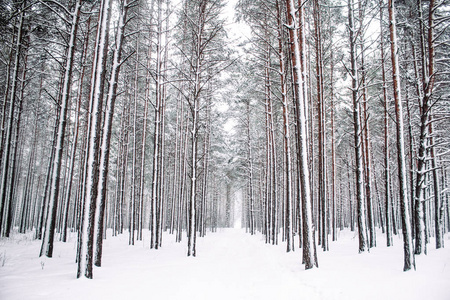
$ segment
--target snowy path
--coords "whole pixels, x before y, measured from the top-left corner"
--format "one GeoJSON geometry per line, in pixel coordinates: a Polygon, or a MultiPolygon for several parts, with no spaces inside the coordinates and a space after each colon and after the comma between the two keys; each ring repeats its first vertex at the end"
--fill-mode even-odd
{"type": "MultiPolygon", "coordinates": [[[[204,238],[198,238],[197,258],[187,258],[185,240],[180,244],[175,243],[173,236],[165,235],[162,249],[155,251],[148,250],[148,238],[134,246],[128,246],[126,234],[116,238],[109,238],[105,241],[103,267],[94,269],[94,280],[75,279],[76,267],[73,259],[75,254],[75,238],[68,244],[56,243],[54,259],[36,258],[41,243],[22,236],[17,236],[11,240],[0,241],[0,258],[6,256],[5,265],[0,267],[0,300],[19,299],[197,299],[407,299],[450,299],[450,249],[436,250],[430,248],[428,257],[417,257],[418,271],[402,273],[402,257],[401,240],[396,236],[394,248],[385,248],[383,236],[379,234],[379,246],[369,254],[358,255],[355,234],[347,231],[341,233],[340,241],[330,244],[331,251],[327,253],[319,252],[320,269],[305,271],[301,263],[301,252],[285,253],[285,243],[275,246],[265,244],[261,235],[251,236],[238,229],[227,229],[214,233],[210,233],[204,238]]],[[[446,244],[450,245],[450,238],[446,235],[446,244]]]]}

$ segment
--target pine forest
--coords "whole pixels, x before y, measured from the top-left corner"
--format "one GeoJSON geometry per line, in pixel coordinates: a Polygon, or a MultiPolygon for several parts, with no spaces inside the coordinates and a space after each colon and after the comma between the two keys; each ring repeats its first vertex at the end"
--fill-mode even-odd
{"type": "Polygon", "coordinates": [[[372,299],[450,299],[450,250],[443,247],[450,242],[450,1],[442,0],[2,0],[0,4],[0,286],[0,299],[60,299],[66,293],[75,299],[115,299],[152,297],[166,299],[372,299]],[[113,290],[82,296],[76,290],[99,283],[113,290]],[[124,271],[114,264],[121,260],[128,279],[104,282],[124,271]],[[368,292],[351,285],[368,284],[377,286],[368,292]],[[407,291],[411,285],[428,291],[423,294],[407,291]],[[58,272],[67,276],[52,283],[41,278],[57,278],[58,272]],[[356,273],[369,267],[380,272],[356,273]],[[348,245],[348,257],[339,251],[348,245]],[[346,272],[354,274],[343,283],[346,272]],[[337,264],[347,257],[349,264],[337,264]],[[67,284],[66,291],[56,285],[67,284]]]}

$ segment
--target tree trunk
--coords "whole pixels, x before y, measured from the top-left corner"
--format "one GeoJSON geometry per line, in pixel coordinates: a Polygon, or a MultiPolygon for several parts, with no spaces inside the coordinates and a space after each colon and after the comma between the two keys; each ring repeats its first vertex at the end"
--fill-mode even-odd
{"type": "Polygon", "coordinates": [[[353,0],[348,0],[348,13],[350,44],[351,73],[352,81],[353,118],[354,134],[354,142],[356,166],[356,194],[358,226],[359,248],[360,253],[367,250],[366,229],[366,223],[364,211],[363,164],[362,141],[362,132],[360,118],[360,103],[358,74],[356,46],[357,35],[355,29],[353,7],[354,5],[353,0]]]}
{"type": "Polygon", "coordinates": [[[387,94],[387,89],[386,76],[385,65],[384,42],[383,15],[383,11],[384,1],[380,0],[380,42],[382,77],[383,102],[384,104],[384,146],[385,144],[384,153],[384,162],[385,166],[384,170],[385,190],[385,209],[386,231],[386,238],[387,246],[389,247],[393,245],[392,231],[391,210],[392,202],[390,190],[390,161],[389,132],[389,100],[387,94]]]}
{"type": "MultiPolygon", "coordinates": [[[[74,129],[74,135],[72,141],[72,147],[70,156],[68,184],[64,198],[64,206],[65,204],[64,212],[62,234],[62,241],[66,243],[67,239],[68,215],[69,209],[70,199],[72,188],[73,175],[74,169],[76,152],[78,141],[80,116],[82,95],[84,76],[86,67],[85,67],[88,48],[89,34],[86,34],[86,37],[84,41],[84,48],[82,54],[82,60],[81,74],[79,79],[78,90],[78,95],[77,99],[75,120],[74,129]]],[[[87,24],[90,25],[90,17],[87,24]]]]}
{"type": "Polygon", "coordinates": [[[326,141],[326,121],[324,93],[323,76],[323,61],[322,57],[323,53],[322,44],[321,13],[320,15],[319,0],[314,0],[314,27],[315,41],[316,63],[316,75],[318,114],[318,187],[319,221],[319,229],[320,243],[324,251],[328,251],[328,230],[329,226],[328,221],[328,202],[327,179],[327,164],[326,141]]]}
{"type": "Polygon", "coordinates": [[[87,145],[87,162],[86,187],[84,193],[84,201],[82,227],[80,233],[81,237],[79,242],[80,254],[78,262],[77,278],[84,276],[90,279],[93,277],[93,270],[92,265],[94,257],[94,229],[96,221],[96,203],[98,191],[98,174],[99,146],[100,148],[99,138],[103,92],[105,72],[106,70],[106,57],[108,45],[108,34],[111,8],[110,7],[110,0],[102,0],[99,12],[99,18],[94,58],[90,100],[91,115],[90,120],[88,134],[89,141],[87,145]]]}
{"type": "Polygon", "coordinates": [[[361,124],[362,144],[363,169],[365,193],[367,221],[368,229],[369,229],[368,244],[369,248],[376,246],[376,241],[373,206],[372,189],[372,175],[371,160],[370,129],[368,109],[368,95],[366,77],[365,53],[364,26],[364,17],[363,13],[362,2],[358,1],[359,11],[359,18],[360,26],[358,35],[361,52],[358,54],[361,64],[360,68],[361,80],[360,82],[361,88],[362,103],[360,103],[360,118],[362,118],[361,124]]]}
{"type": "Polygon", "coordinates": [[[414,266],[415,268],[414,255],[412,252],[412,243],[410,223],[406,182],[406,167],[404,145],[403,116],[402,99],[401,94],[400,73],[398,59],[398,51],[396,30],[395,9],[393,0],[388,0],[389,16],[390,39],[391,45],[391,54],[393,78],[393,88],[395,104],[396,125],[397,139],[398,172],[399,178],[399,191],[402,222],[402,227],[404,247],[404,272],[409,270],[414,266]]]}
{"type": "Polygon", "coordinates": [[[280,8],[278,1],[277,2],[277,11],[278,19],[277,17],[278,27],[278,53],[280,65],[280,70],[281,100],[283,108],[283,138],[285,170],[285,226],[286,230],[287,252],[294,250],[293,241],[294,243],[293,234],[293,220],[292,197],[292,175],[291,152],[289,109],[288,104],[287,91],[285,75],[285,61],[283,45],[283,32],[280,8]]]}
{"type": "Polygon", "coordinates": [[[123,0],[120,7],[119,14],[119,22],[116,36],[116,40],[113,58],[113,63],[110,76],[108,97],[106,101],[106,105],[105,120],[103,125],[101,151],[99,168],[98,191],[96,202],[96,222],[94,231],[95,235],[95,253],[94,264],[101,267],[104,221],[104,215],[106,199],[107,185],[109,166],[109,160],[110,148],[112,125],[117,94],[118,81],[120,69],[122,63],[121,58],[122,48],[127,18],[128,4],[128,0],[123,0]]]}
{"type": "Polygon", "coordinates": [[[250,100],[247,100],[246,105],[246,119],[247,141],[247,150],[248,172],[249,179],[248,194],[250,206],[249,211],[250,209],[250,221],[249,219],[250,227],[250,232],[253,236],[255,233],[255,225],[256,227],[255,219],[255,215],[254,192],[253,165],[252,148],[252,144],[250,124],[250,100]]]}
{"type": "MultiPolygon", "coordinates": [[[[4,228],[4,236],[9,238],[12,222],[13,214],[14,196],[14,192],[16,188],[18,181],[16,177],[17,167],[17,158],[19,143],[20,126],[23,109],[25,81],[26,77],[28,55],[25,55],[22,71],[21,86],[21,94],[19,97],[19,105],[17,115],[17,120],[16,124],[15,131],[14,147],[11,155],[12,157],[12,162],[9,189],[7,205],[5,225],[4,228]]],[[[27,200],[27,205],[28,209],[26,210],[28,213],[30,205],[27,200]]],[[[7,166],[4,167],[7,168],[7,166]]]]}
{"type": "Polygon", "coordinates": [[[303,235],[303,244],[305,269],[310,269],[319,266],[315,254],[315,250],[314,231],[312,221],[312,213],[311,194],[310,177],[308,165],[307,142],[307,127],[305,101],[303,91],[303,83],[301,71],[300,45],[297,30],[294,0],[286,0],[289,29],[289,37],[291,44],[292,64],[294,79],[294,89],[295,105],[298,115],[296,119],[298,131],[297,135],[299,148],[297,153],[300,164],[299,174],[301,183],[302,203],[303,235]]]}

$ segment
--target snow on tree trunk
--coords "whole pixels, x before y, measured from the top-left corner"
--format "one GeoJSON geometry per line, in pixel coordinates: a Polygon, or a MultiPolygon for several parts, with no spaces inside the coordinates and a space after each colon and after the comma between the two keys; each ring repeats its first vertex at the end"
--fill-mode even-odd
{"type": "Polygon", "coordinates": [[[363,165],[362,140],[362,134],[360,118],[360,102],[358,83],[357,63],[356,42],[357,38],[354,21],[353,8],[354,5],[353,0],[348,0],[348,23],[350,42],[350,52],[351,66],[350,73],[352,81],[352,86],[351,88],[353,104],[353,115],[354,137],[354,142],[356,166],[356,192],[358,228],[359,246],[359,253],[366,251],[367,246],[366,233],[366,221],[364,211],[363,165]]]}
{"type": "Polygon", "coordinates": [[[324,90],[323,67],[322,30],[321,17],[319,5],[319,1],[315,0],[313,4],[313,12],[315,41],[316,63],[317,100],[318,114],[318,195],[319,223],[319,241],[324,251],[328,251],[328,230],[329,226],[328,217],[328,204],[327,171],[327,157],[326,144],[327,140],[326,135],[326,120],[324,90]]]}
{"type": "Polygon", "coordinates": [[[85,182],[84,201],[82,216],[82,227],[80,233],[77,278],[84,276],[91,279],[93,275],[94,231],[95,224],[98,220],[95,219],[96,213],[96,204],[98,189],[98,154],[100,143],[98,136],[100,130],[101,112],[103,92],[103,80],[106,69],[106,57],[108,45],[108,37],[110,14],[110,0],[103,0],[100,7],[98,27],[93,64],[93,74],[90,99],[91,116],[88,128],[88,141],[86,150],[87,158],[87,170],[85,182]]]}
{"type": "MultiPolygon", "coordinates": [[[[89,42],[89,35],[86,35],[84,42],[84,48],[82,54],[82,67],[78,85],[78,91],[76,113],[75,118],[74,131],[74,135],[72,141],[72,147],[70,156],[68,186],[65,193],[64,199],[65,211],[63,220],[62,237],[62,241],[65,242],[67,241],[67,232],[68,222],[69,216],[68,216],[71,192],[72,188],[73,175],[75,163],[75,157],[77,148],[79,132],[80,120],[81,103],[83,95],[83,84],[85,75],[87,54],[89,42]]],[[[88,27],[90,24],[90,17],[87,22],[88,27]]],[[[75,210],[73,215],[76,215],[75,210]]]]}
{"type": "MultiPolygon", "coordinates": [[[[156,77],[155,89],[156,97],[155,110],[154,127],[153,164],[152,183],[151,206],[151,214],[150,227],[151,235],[150,248],[156,248],[158,243],[157,238],[157,219],[158,211],[157,211],[159,200],[158,195],[159,197],[158,189],[159,191],[160,180],[159,176],[160,172],[159,168],[160,166],[159,162],[160,148],[160,144],[161,136],[160,138],[161,129],[160,131],[161,121],[161,111],[162,107],[161,102],[161,81],[160,64],[159,62],[161,58],[160,55],[160,38],[158,38],[157,48],[156,77]]],[[[158,32],[158,36],[162,33],[158,32]]]]}
{"type": "MultiPolygon", "coordinates": [[[[140,209],[139,220],[139,227],[138,231],[139,239],[142,240],[142,234],[144,215],[144,206],[145,172],[145,164],[146,148],[148,116],[148,106],[150,91],[150,75],[151,74],[147,73],[146,80],[146,89],[144,99],[144,111],[142,133],[142,142],[141,155],[140,172],[141,174],[139,186],[140,193],[139,204],[140,209]]],[[[151,46],[149,49],[149,54],[147,60],[147,67],[149,71],[150,69],[151,46]]]]}
{"type": "MultiPolygon", "coordinates": [[[[13,213],[13,200],[17,182],[16,176],[18,159],[17,158],[19,143],[20,126],[22,117],[23,109],[24,95],[25,83],[27,68],[28,55],[26,53],[24,60],[21,81],[21,94],[19,97],[19,105],[17,115],[17,121],[15,127],[15,131],[14,148],[11,155],[12,157],[12,162],[10,179],[11,181],[8,196],[9,202],[7,203],[6,218],[6,222],[4,228],[4,236],[9,238],[12,223],[13,213]]],[[[29,204],[26,206],[29,208],[29,204]]],[[[25,232],[25,225],[24,230],[25,232]]]]}
{"type": "Polygon", "coordinates": [[[104,214],[106,199],[107,185],[109,166],[109,160],[111,137],[113,117],[114,117],[115,101],[117,97],[117,93],[118,81],[121,64],[122,47],[124,38],[128,7],[128,0],[123,0],[119,12],[119,21],[117,29],[115,47],[113,57],[113,61],[109,83],[109,88],[108,97],[106,101],[106,105],[105,120],[103,125],[101,151],[99,169],[98,192],[96,202],[96,206],[95,243],[95,253],[94,264],[101,267],[103,237],[104,214]]]}
{"type": "Polygon", "coordinates": [[[376,239],[373,208],[372,189],[372,179],[371,156],[370,129],[369,117],[367,104],[369,100],[367,85],[367,76],[365,60],[365,54],[364,19],[364,10],[362,6],[362,2],[358,0],[359,20],[359,31],[358,36],[359,38],[360,52],[357,57],[360,57],[360,66],[361,82],[357,84],[361,85],[361,89],[362,103],[360,103],[360,113],[361,123],[362,145],[363,169],[365,193],[365,197],[367,221],[367,225],[369,234],[368,239],[368,247],[371,248],[376,246],[376,239]]]}
{"type": "MultiPolygon", "coordinates": [[[[429,121],[430,151],[431,163],[433,164],[431,165],[433,177],[434,195],[435,199],[435,227],[436,249],[443,247],[444,240],[443,237],[443,207],[438,179],[434,140],[433,132],[434,130],[432,113],[430,108],[429,116],[430,114],[429,121]]],[[[429,6],[428,25],[428,73],[430,77],[427,88],[427,95],[432,96],[436,74],[435,73],[435,36],[434,31],[435,23],[435,19],[434,15],[436,7],[435,0],[430,0],[429,6]]]]}
{"type": "Polygon", "coordinates": [[[52,257],[53,251],[53,245],[59,194],[62,159],[64,146],[67,113],[70,97],[71,84],[74,56],[76,44],[79,19],[81,6],[81,0],[78,0],[74,9],[68,48],[64,75],[62,96],[59,115],[60,115],[59,120],[55,153],[55,158],[53,162],[53,172],[51,182],[52,182],[51,186],[49,202],[49,211],[46,223],[46,227],[42,244],[40,256],[44,255],[44,248],[46,257],[52,257]]]}
{"type": "MultiPolygon", "coordinates": [[[[3,149],[2,167],[2,173],[0,191],[0,233],[3,228],[3,217],[6,204],[6,198],[8,186],[7,187],[9,164],[10,166],[9,160],[10,162],[11,141],[13,129],[14,114],[16,101],[16,94],[19,81],[20,59],[22,52],[22,40],[24,25],[25,10],[22,10],[18,27],[17,39],[16,43],[16,52],[14,62],[14,67],[11,87],[12,85],[11,93],[9,110],[8,115],[8,123],[6,128],[5,139],[5,149],[3,149]]],[[[26,1],[23,1],[22,8],[26,7],[26,1]]]]}
{"type": "Polygon", "coordinates": [[[389,100],[387,96],[386,76],[385,65],[384,41],[383,16],[383,0],[380,0],[380,45],[382,85],[383,94],[384,112],[384,162],[385,198],[385,209],[386,231],[386,242],[388,247],[393,246],[392,229],[392,221],[391,212],[392,202],[390,190],[390,158],[389,135],[389,100]]]}
{"type": "MultiPolygon", "coordinates": [[[[3,159],[4,146],[5,146],[4,142],[5,134],[5,125],[7,117],[8,107],[7,108],[8,101],[8,97],[10,93],[10,89],[11,71],[13,64],[13,59],[17,56],[13,55],[14,51],[14,47],[15,35],[11,35],[10,47],[7,66],[5,87],[3,92],[4,94],[2,108],[2,118],[0,130],[0,166],[3,159]]],[[[41,80],[41,88],[42,86],[42,78],[41,80]]],[[[1,227],[1,221],[0,223],[0,229],[1,227]]],[[[0,205],[1,207],[1,202],[0,205]]]]}
{"type": "Polygon", "coordinates": [[[414,266],[415,266],[412,241],[410,219],[408,207],[409,202],[407,197],[406,176],[406,168],[404,144],[403,114],[400,79],[400,72],[398,58],[398,54],[395,13],[394,2],[393,0],[388,0],[389,16],[389,27],[390,31],[391,53],[393,81],[393,88],[395,104],[397,143],[398,169],[399,183],[400,205],[402,221],[402,226],[404,249],[404,271],[408,271],[414,266]]]}
{"type": "Polygon", "coordinates": [[[281,90],[281,100],[283,108],[283,139],[285,171],[285,224],[286,232],[287,252],[294,250],[293,228],[292,195],[292,162],[291,157],[290,124],[290,120],[288,103],[288,99],[286,93],[287,88],[285,74],[285,61],[283,45],[283,32],[281,16],[281,9],[278,0],[276,4],[277,9],[278,37],[278,54],[280,65],[279,69],[281,90]]]}
{"type": "MultiPolygon", "coordinates": [[[[192,164],[190,176],[191,180],[189,204],[188,221],[189,219],[188,228],[188,250],[187,255],[190,256],[191,255],[196,256],[195,242],[196,230],[196,204],[197,182],[197,171],[198,167],[197,156],[197,139],[198,127],[199,101],[197,92],[198,92],[197,88],[199,85],[199,79],[197,76],[196,81],[196,90],[194,93],[193,106],[192,113],[191,144],[191,164],[192,164]]],[[[199,64],[196,65],[199,67],[199,64]]],[[[199,62],[199,58],[197,61],[199,62]]]]}
{"type": "Polygon", "coordinates": [[[250,232],[252,235],[255,234],[255,230],[256,225],[255,218],[255,207],[254,200],[255,202],[254,193],[254,181],[253,176],[254,170],[253,166],[252,143],[251,137],[250,118],[250,100],[246,100],[246,120],[247,142],[247,150],[248,172],[249,181],[248,186],[248,196],[250,204],[250,221],[249,219],[250,225],[250,232]]]}
{"type": "Polygon", "coordinates": [[[305,264],[305,269],[311,269],[318,264],[315,258],[315,249],[314,232],[312,220],[312,211],[310,177],[308,165],[307,140],[307,127],[305,103],[301,70],[300,51],[300,45],[297,30],[294,0],[286,0],[286,4],[288,17],[289,35],[291,44],[292,60],[292,65],[294,77],[295,97],[295,105],[298,116],[296,119],[298,131],[298,141],[300,166],[299,174],[300,178],[302,198],[303,239],[304,255],[303,259],[305,264]]]}
{"type": "Polygon", "coordinates": [[[196,256],[195,242],[196,234],[196,209],[197,179],[198,161],[197,157],[198,149],[198,121],[200,105],[200,89],[201,81],[200,83],[201,66],[201,56],[202,37],[204,25],[203,23],[206,3],[201,3],[199,9],[198,21],[197,25],[199,29],[197,33],[197,39],[195,42],[196,63],[193,71],[195,72],[194,83],[194,88],[191,100],[192,125],[191,132],[191,172],[190,177],[191,181],[190,190],[188,220],[188,247],[187,256],[191,255],[196,256]]]}

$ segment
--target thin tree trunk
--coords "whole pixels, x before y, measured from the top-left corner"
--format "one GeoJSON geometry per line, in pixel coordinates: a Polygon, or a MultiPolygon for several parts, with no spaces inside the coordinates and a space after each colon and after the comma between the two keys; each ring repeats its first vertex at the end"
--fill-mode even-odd
{"type": "Polygon", "coordinates": [[[435,154],[434,143],[434,138],[433,134],[434,128],[433,123],[433,119],[430,112],[429,123],[430,151],[431,166],[433,179],[434,205],[434,222],[436,249],[443,248],[444,241],[443,234],[443,208],[439,183],[438,172],[438,166],[436,162],[437,159],[435,154]]]}
{"type": "Polygon", "coordinates": [[[247,141],[247,159],[248,163],[249,189],[248,194],[250,205],[250,221],[249,219],[250,225],[250,232],[253,236],[255,233],[255,225],[256,227],[255,218],[255,207],[254,200],[255,202],[254,189],[254,182],[253,175],[254,171],[253,168],[252,145],[251,133],[250,122],[250,100],[247,100],[246,105],[246,119],[247,141]]]}
{"type": "Polygon", "coordinates": [[[162,34],[161,29],[161,1],[158,1],[157,21],[158,25],[157,33],[156,54],[157,55],[156,60],[155,89],[156,97],[155,106],[154,129],[153,162],[152,185],[151,208],[151,218],[150,222],[151,226],[151,235],[150,248],[157,248],[158,242],[157,230],[158,218],[158,205],[160,201],[159,196],[159,189],[161,181],[160,174],[160,146],[161,136],[160,138],[161,128],[161,121],[162,97],[161,93],[162,89],[161,83],[162,79],[161,74],[161,36],[162,34]]]}
{"type": "MultiPolygon", "coordinates": [[[[31,219],[33,220],[28,220],[24,217],[26,209],[26,205],[32,201],[33,179],[35,175],[35,161],[36,151],[38,140],[38,119],[35,113],[34,131],[33,140],[31,151],[28,164],[28,172],[24,192],[23,199],[21,216],[21,220],[19,230],[20,233],[25,233],[27,226],[27,222],[33,226],[34,220],[34,212],[31,219]]],[[[38,203],[34,203],[34,208],[32,209],[33,213],[36,209],[38,203]]]]}
{"type": "Polygon", "coordinates": [[[323,61],[322,57],[323,53],[321,38],[322,39],[320,15],[319,0],[314,0],[314,21],[316,64],[317,99],[318,107],[318,187],[318,200],[320,221],[319,234],[322,247],[324,251],[328,251],[328,208],[327,173],[326,134],[326,121],[324,92],[323,79],[323,61]]]}
{"type": "Polygon", "coordinates": [[[57,210],[58,204],[62,158],[64,148],[65,132],[67,122],[66,118],[70,97],[72,73],[78,26],[81,7],[81,0],[77,0],[74,11],[72,14],[73,18],[71,26],[71,30],[67,55],[64,78],[62,96],[59,115],[60,115],[58,127],[56,147],[55,150],[55,159],[53,162],[53,170],[51,190],[49,201],[49,212],[46,227],[42,244],[40,256],[44,255],[44,248],[46,257],[52,257],[53,251],[53,244],[57,210]]]}
{"type": "MultiPolygon", "coordinates": [[[[13,46],[15,41],[15,36],[14,31],[11,37],[11,46],[9,51],[7,68],[6,75],[6,79],[4,93],[2,108],[2,119],[0,131],[1,135],[0,140],[0,166],[2,166],[3,158],[3,154],[5,143],[4,144],[5,134],[5,127],[7,116],[8,109],[7,108],[8,98],[10,91],[11,83],[10,85],[11,75],[11,69],[13,65],[13,58],[16,58],[17,54],[13,56],[14,50],[13,46]]],[[[14,23],[14,28],[18,25],[14,23]]],[[[0,223],[0,229],[1,227],[1,221],[0,223]]]]}
{"type": "Polygon", "coordinates": [[[348,0],[348,7],[349,32],[350,42],[350,53],[351,65],[352,89],[353,111],[354,141],[356,168],[356,194],[358,227],[359,247],[359,253],[363,252],[367,250],[367,242],[365,234],[366,232],[366,223],[364,211],[363,164],[362,141],[362,132],[360,118],[360,102],[358,72],[357,62],[356,43],[357,38],[354,21],[353,5],[354,6],[353,0],[348,0]]]}
{"type": "Polygon", "coordinates": [[[335,142],[335,116],[334,93],[334,61],[333,48],[331,51],[331,58],[330,83],[331,93],[330,106],[331,114],[330,112],[331,132],[331,157],[332,163],[331,161],[332,167],[331,173],[332,187],[331,195],[332,207],[332,240],[335,241],[337,240],[337,212],[336,181],[336,151],[335,142]]]}
{"type": "Polygon", "coordinates": [[[364,180],[367,223],[369,231],[368,242],[368,247],[371,248],[376,246],[376,241],[373,206],[372,187],[371,149],[370,138],[370,129],[368,107],[368,93],[367,89],[365,57],[364,23],[364,9],[361,1],[358,2],[359,10],[359,17],[360,27],[358,35],[361,50],[359,54],[361,64],[360,68],[361,80],[359,84],[363,87],[361,89],[362,103],[360,103],[360,114],[362,119],[361,124],[362,144],[363,170],[364,180]]]}
{"type": "MultiPolygon", "coordinates": [[[[17,115],[17,119],[15,131],[14,147],[11,155],[12,157],[12,162],[9,189],[6,214],[6,220],[4,228],[4,236],[9,238],[11,228],[13,213],[13,207],[14,203],[13,201],[14,195],[14,191],[18,182],[16,177],[17,167],[17,158],[19,143],[20,126],[23,109],[25,82],[27,69],[27,65],[28,55],[26,55],[24,59],[22,71],[21,86],[21,90],[19,100],[19,105],[17,115]]],[[[26,210],[28,213],[30,204],[28,204],[28,210],[26,210]]],[[[6,169],[9,166],[5,166],[6,169]]]]}
{"type": "Polygon", "coordinates": [[[292,167],[291,150],[289,113],[288,100],[286,92],[287,89],[285,75],[286,71],[283,44],[283,32],[281,16],[281,8],[277,0],[276,7],[277,5],[278,39],[278,53],[280,65],[280,70],[281,100],[283,108],[283,137],[285,172],[285,220],[287,252],[294,250],[293,241],[294,243],[293,235],[293,231],[292,186],[292,167]]]}
{"type": "MultiPolygon", "coordinates": [[[[66,243],[67,239],[68,215],[70,203],[70,198],[72,190],[73,175],[75,163],[76,149],[77,149],[79,130],[79,122],[81,106],[82,94],[85,71],[86,67],[85,68],[86,59],[88,48],[89,35],[87,33],[84,42],[84,47],[81,60],[82,64],[81,73],[79,80],[78,89],[78,94],[75,115],[74,133],[72,141],[72,147],[70,157],[69,169],[68,180],[67,179],[68,185],[65,192],[64,201],[64,210],[62,232],[62,241],[66,243]]],[[[87,24],[90,25],[90,17],[87,24]]]]}
{"type": "Polygon", "coordinates": [[[384,1],[380,0],[380,47],[381,59],[382,81],[383,98],[384,108],[384,143],[385,147],[384,150],[384,162],[385,166],[384,170],[385,190],[385,210],[386,228],[386,232],[387,246],[389,247],[393,245],[392,231],[391,210],[392,202],[390,190],[390,152],[389,141],[390,137],[389,132],[389,100],[387,96],[387,87],[386,78],[385,63],[384,44],[383,15],[383,11],[384,1]]]}
{"type": "MultiPolygon", "coordinates": [[[[139,230],[138,234],[139,236],[139,240],[142,240],[142,232],[144,220],[144,193],[145,185],[144,187],[145,179],[145,167],[146,147],[148,120],[148,105],[150,97],[151,91],[150,93],[151,77],[150,70],[151,64],[152,44],[150,43],[148,50],[147,59],[146,84],[145,88],[144,105],[144,116],[142,134],[141,162],[140,169],[140,175],[141,173],[140,182],[140,196],[139,203],[140,211],[139,230]]],[[[149,14],[151,19],[153,17],[153,12],[154,2],[152,0],[149,14]]],[[[149,36],[149,40],[152,41],[153,31],[150,31],[149,36]]]]}

